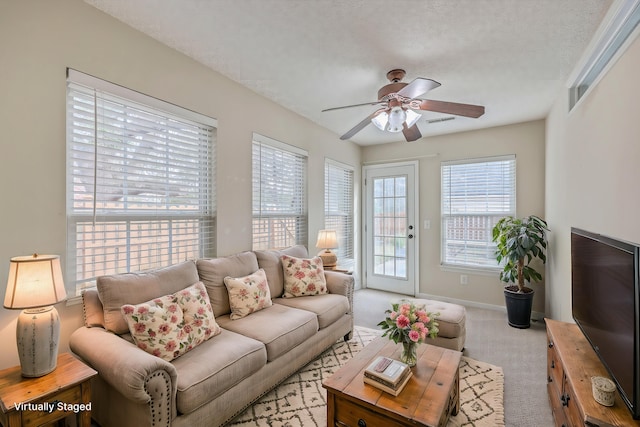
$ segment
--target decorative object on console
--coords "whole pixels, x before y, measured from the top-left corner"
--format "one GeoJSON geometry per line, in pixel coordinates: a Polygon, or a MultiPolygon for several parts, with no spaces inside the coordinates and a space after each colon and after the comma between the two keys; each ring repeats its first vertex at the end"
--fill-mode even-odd
{"type": "Polygon", "coordinates": [[[607,378],[598,376],[591,377],[592,386],[592,390],[594,398],[597,402],[604,406],[613,406],[615,402],[615,396],[616,386],[614,382],[607,378]]]}
{"type": "Polygon", "coordinates": [[[320,256],[323,262],[323,266],[326,268],[332,268],[336,266],[337,262],[337,256],[331,249],[337,248],[338,246],[337,234],[335,230],[325,230],[327,229],[318,231],[318,236],[316,246],[318,249],[322,249],[318,256],[320,256]]]}
{"type": "Polygon", "coordinates": [[[4,303],[4,307],[10,309],[24,309],[18,318],[16,333],[18,351],[23,377],[42,377],[56,369],[60,332],[60,325],[58,313],[53,304],[66,300],[66,293],[63,280],[59,256],[55,255],[41,255],[35,254],[31,256],[23,256],[11,258],[9,274],[4,303]]]}
{"type": "Polygon", "coordinates": [[[403,348],[400,360],[410,366],[414,366],[417,361],[417,345],[425,341],[427,336],[435,338],[439,332],[438,325],[436,318],[439,314],[433,314],[429,313],[421,307],[418,307],[410,301],[403,301],[399,303],[392,304],[392,310],[385,310],[388,315],[385,319],[378,324],[384,332],[382,336],[386,336],[397,344],[402,342],[403,348]]]}

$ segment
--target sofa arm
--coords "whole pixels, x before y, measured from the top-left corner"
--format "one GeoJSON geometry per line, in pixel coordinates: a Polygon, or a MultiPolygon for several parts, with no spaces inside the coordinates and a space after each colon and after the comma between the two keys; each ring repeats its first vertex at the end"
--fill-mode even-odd
{"type": "Polygon", "coordinates": [[[329,293],[344,295],[349,299],[350,305],[352,304],[355,281],[352,275],[340,272],[328,270],[324,270],[327,287],[329,293]]]}
{"type": "Polygon", "coordinates": [[[145,352],[126,340],[102,328],[93,328],[81,327],[71,335],[69,344],[72,351],[97,371],[104,381],[129,400],[138,403],[157,405],[162,400],[165,408],[171,408],[170,419],[175,415],[175,401],[177,390],[177,373],[174,366],[168,362],[145,352]]]}
{"type": "Polygon", "coordinates": [[[345,338],[345,340],[352,338],[353,328],[353,298],[355,285],[355,281],[352,275],[340,272],[328,270],[324,270],[327,287],[329,293],[343,295],[347,297],[349,304],[349,309],[348,314],[352,317],[351,326],[351,331],[345,338]]]}

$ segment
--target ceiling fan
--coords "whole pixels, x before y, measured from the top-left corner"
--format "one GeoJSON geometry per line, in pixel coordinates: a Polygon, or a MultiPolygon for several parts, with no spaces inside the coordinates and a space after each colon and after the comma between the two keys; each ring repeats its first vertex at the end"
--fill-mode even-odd
{"type": "Polygon", "coordinates": [[[387,78],[391,83],[384,86],[378,91],[378,101],[332,108],[321,110],[324,112],[347,108],[370,105],[380,105],[381,107],[339,138],[345,140],[352,137],[371,123],[381,130],[391,132],[403,132],[407,141],[414,141],[422,137],[416,123],[422,116],[412,110],[424,110],[474,118],[478,118],[484,114],[485,110],[484,106],[431,100],[418,99],[418,97],[433,89],[438,88],[441,84],[431,79],[417,77],[410,83],[401,82],[407,73],[401,69],[395,69],[387,72],[387,78]]]}

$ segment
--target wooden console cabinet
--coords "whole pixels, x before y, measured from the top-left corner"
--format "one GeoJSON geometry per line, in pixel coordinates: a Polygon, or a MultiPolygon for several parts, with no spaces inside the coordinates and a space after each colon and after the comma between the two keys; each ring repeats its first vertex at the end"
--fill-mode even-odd
{"type": "Polygon", "coordinates": [[[547,330],[547,387],[556,427],[609,427],[614,426],[627,427],[640,426],[640,421],[632,418],[631,413],[616,390],[615,406],[609,407],[601,405],[595,401],[592,394],[591,377],[595,376],[610,377],[593,349],[578,327],[574,324],[545,319],[547,330]]]}

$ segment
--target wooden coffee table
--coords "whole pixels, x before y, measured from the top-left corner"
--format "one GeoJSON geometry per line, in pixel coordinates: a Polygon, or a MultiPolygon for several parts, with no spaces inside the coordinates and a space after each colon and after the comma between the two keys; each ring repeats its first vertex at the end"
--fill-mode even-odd
{"type": "Polygon", "coordinates": [[[365,427],[414,426],[441,427],[447,424],[450,414],[457,414],[459,407],[459,366],[462,353],[427,344],[421,344],[418,348],[418,363],[412,368],[413,376],[399,395],[395,397],[363,382],[363,371],[379,355],[390,357],[399,360],[402,346],[384,338],[378,338],[373,341],[323,383],[323,387],[327,390],[327,427],[365,427]]]}

